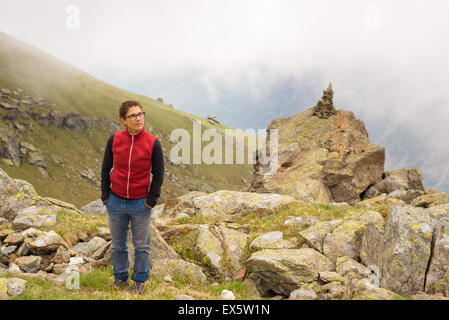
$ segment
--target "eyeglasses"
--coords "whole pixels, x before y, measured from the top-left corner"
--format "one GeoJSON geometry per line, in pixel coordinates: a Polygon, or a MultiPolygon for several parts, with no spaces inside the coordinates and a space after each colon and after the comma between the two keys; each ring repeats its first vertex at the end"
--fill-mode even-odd
{"type": "Polygon", "coordinates": [[[145,112],[141,112],[137,114],[132,114],[128,116],[125,116],[124,119],[127,119],[128,118],[132,120],[136,120],[138,118],[136,117],[143,118],[145,116],[145,112]]]}

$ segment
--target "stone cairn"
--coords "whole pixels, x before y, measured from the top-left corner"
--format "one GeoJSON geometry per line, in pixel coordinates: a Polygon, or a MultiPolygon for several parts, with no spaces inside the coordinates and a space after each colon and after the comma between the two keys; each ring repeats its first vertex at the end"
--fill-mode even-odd
{"type": "Polygon", "coordinates": [[[323,91],[323,95],[322,97],[314,108],[313,115],[318,117],[321,118],[326,119],[330,117],[331,116],[336,114],[336,110],[333,104],[333,95],[332,84],[330,83],[327,89],[323,91]]]}

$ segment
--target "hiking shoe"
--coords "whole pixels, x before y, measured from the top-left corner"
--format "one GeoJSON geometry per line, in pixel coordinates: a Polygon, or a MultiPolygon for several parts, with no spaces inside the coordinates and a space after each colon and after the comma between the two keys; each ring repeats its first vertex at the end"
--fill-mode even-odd
{"type": "Polygon", "coordinates": [[[109,286],[113,289],[121,289],[125,288],[128,284],[126,280],[124,281],[119,279],[115,279],[114,283],[113,283],[109,286]]]}
{"type": "Polygon", "coordinates": [[[134,283],[131,289],[131,292],[134,294],[139,294],[139,295],[143,294],[145,286],[145,283],[143,282],[134,281],[134,283]]]}

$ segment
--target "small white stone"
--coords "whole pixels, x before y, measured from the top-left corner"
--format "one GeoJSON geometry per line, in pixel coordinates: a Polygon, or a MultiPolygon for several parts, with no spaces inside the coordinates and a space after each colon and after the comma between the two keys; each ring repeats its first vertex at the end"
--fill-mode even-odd
{"type": "Polygon", "coordinates": [[[181,212],[178,214],[177,214],[175,218],[177,219],[184,218],[190,218],[190,217],[187,213],[181,212]]]}
{"type": "Polygon", "coordinates": [[[310,288],[306,287],[302,287],[304,288],[301,288],[291,292],[289,298],[287,299],[292,300],[317,300],[318,298],[314,290],[310,288]]]}
{"type": "Polygon", "coordinates": [[[176,296],[176,300],[195,300],[194,298],[188,295],[181,294],[176,296]]]}
{"type": "Polygon", "coordinates": [[[82,264],[84,263],[84,259],[81,257],[71,257],[70,260],[69,265],[73,265],[82,264]]]}
{"type": "Polygon", "coordinates": [[[162,279],[167,282],[172,282],[172,277],[170,275],[167,275],[162,279]]]}
{"type": "Polygon", "coordinates": [[[235,300],[235,296],[232,291],[231,291],[224,289],[223,289],[221,293],[221,298],[224,300],[235,300]]]}

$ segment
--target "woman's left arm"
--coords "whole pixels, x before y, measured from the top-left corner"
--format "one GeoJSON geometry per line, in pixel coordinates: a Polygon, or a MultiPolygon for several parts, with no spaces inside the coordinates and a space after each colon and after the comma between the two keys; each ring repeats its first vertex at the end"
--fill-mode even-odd
{"type": "Polygon", "coordinates": [[[150,187],[150,191],[145,202],[145,206],[152,208],[156,205],[157,201],[160,196],[161,192],[161,187],[163,183],[164,171],[164,161],[162,148],[160,143],[158,139],[156,139],[153,146],[152,155],[152,166],[151,171],[152,175],[152,179],[150,187]]]}

